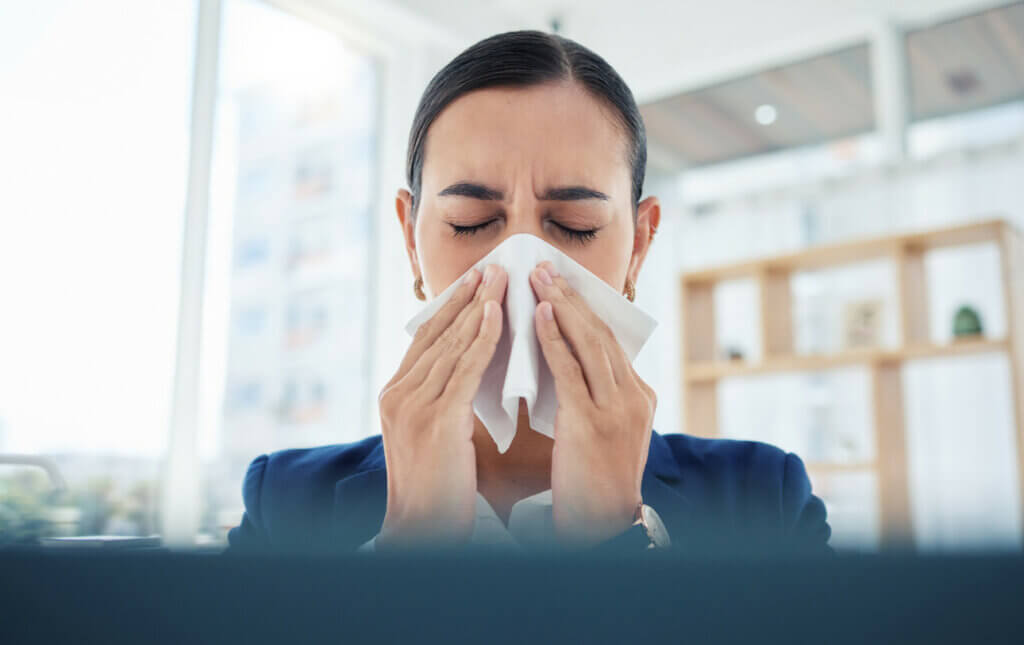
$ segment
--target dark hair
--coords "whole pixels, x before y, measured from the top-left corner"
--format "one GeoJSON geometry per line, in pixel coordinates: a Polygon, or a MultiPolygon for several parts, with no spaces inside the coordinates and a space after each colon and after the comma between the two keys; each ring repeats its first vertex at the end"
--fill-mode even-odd
{"type": "Polygon", "coordinates": [[[475,90],[501,86],[522,87],[566,80],[577,80],[588,92],[614,109],[629,139],[628,160],[631,167],[633,212],[635,217],[642,192],[647,158],[645,127],[632,93],[621,77],[603,58],[580,44],[560,36],[536,31],[513,31],[492,36],[473,45],[458,55],[434,76],[426,88],[417,108],[409,138],[406,173],[412,195],[412,207],[415,214],[419,199],[427,133],[430,126],[444,108],[460,97],[475,90]]]}

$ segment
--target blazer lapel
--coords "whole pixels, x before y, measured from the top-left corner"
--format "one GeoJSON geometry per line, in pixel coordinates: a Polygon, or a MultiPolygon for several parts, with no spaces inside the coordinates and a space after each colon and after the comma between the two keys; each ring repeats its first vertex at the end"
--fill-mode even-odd
{"type": "Polygon", "coordinates": [[[338,481],[335,486],[333,527],[334,531],[334,542],[341,551],[349,551],[357,548],[377,534],[383,521],[386,509],[387,489],[387,476],[382,442],[364,459],[355,473],[338,481]]]}
{"type": "Polygon", "coordinates": [[[680,490],[682,483],[682,472],[674,455],[665,439],[656,432],[652,431],[649,453],[641,484],[641,493],[644,503],[654,509],[663,520],[674,546],[678,546],[689,542],[688,537],[696,527],[695,509],[692,503],[680,490]]]}

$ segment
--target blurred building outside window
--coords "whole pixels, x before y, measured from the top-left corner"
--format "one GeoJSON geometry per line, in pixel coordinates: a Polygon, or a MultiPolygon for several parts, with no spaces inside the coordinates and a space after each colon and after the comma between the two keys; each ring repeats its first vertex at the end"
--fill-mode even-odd
{"type": "MultiPolygon", "coordinates": [[[[0,218],[0,284],[7,299],[0,344],[0,453],[52,456],[67,480],[68,490],[56,491],[42,470],[0,465],[0,542],[28,541],[45,534],[158,533],[174,359],[192,75],[197,2],[111,2],[87,5],[51,0],[20,9],[0,26],[0,78],[5,85],[0,136],[5,142],[0,167],[12,188],[0,196],[0,211],[32,214],[31,218],[0,218]],[[58,192],[39,184],[44,176],[60,176],[65,183],[58,192]],[[61,155],[42,154],[56,137],[61,155]],[[85,54],[68,59],[69,48],[85,54]],[[38,249],[49,248],[46,264],[38,249]]],[[[374,56],[351,47],[334,32],[255,0],[223,2],[204,302],[199,435],[202,496],[201,542],[219,542],[241,516],[241,485],[248,462],[266,451],[352,441],[371,433],[368,408],[371,206],[377,164],[378,64],[374,56]]]]}
{"type": "Polygon", "coordinates": [[[0,454],[42,455],[55,463],[68,487],[61,491],[42,469],[0,463],[0,545],[32,541],[40,535],[126,534],[145,535],[159,531],[157,509],[170,406],[185,197],[196,6],[193,0],[113,0],[85,3],[62,0],[41,0],[27,3],[5,3],[0,23],[0,294],[0,454]]]}
{"type": "Polygon", "coordinates": [[[201,539],[219,543],[242,516],[240,487],[248,464],[258,455],[282,449],[308,447],[356,440],[371,433],[368,385],[372,219],[371,198],[375,191],[379,72],[376,57],[353,47],[334,32],[255,0],[227,0],[223,6],[219,86],[217,99],[205,305],[200,443],[203,477],[201,539]]]}

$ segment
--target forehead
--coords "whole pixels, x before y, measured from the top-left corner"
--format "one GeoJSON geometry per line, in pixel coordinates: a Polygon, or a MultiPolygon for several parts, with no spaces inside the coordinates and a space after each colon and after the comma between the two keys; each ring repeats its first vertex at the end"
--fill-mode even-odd
{"type": "Polygon", "coordinates": [[[627,138],[612,109],[588,93],[577,83],[563,82],[516,88],[490,88],[469,93],[452,102],[434,121],[428,132],[423,169],[423,184],[432,184],[454,178],[501,181],[511,173],[531,172],[536,180],[544,182],[581,182],[600,183],[611,191],[611,184],[628,181],[630,174],[627,162],[627,138]]]}

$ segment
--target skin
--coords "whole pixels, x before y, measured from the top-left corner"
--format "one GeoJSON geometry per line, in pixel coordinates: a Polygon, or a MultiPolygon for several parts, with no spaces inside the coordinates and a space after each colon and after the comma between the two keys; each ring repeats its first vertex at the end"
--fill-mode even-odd
{"type": "MultiPolygon", "coordinates": [[[[530,275],[539,303],[535,315],[538,338],[554,377],[559,404],[553,440],[532,430],[522,401],[515,440],[503,455],[472,411],[472,400],[501,331],[500,306],[508,279],[501,267],[489,267],[483,277],[475,270],[453,299],[420,329],[396,374],[381,392],[380,403],[389,492],[385,520],[376,544],[379,551],[422,543],[457,544],[470,539],[478,490],[506,524],[515,501],[552,487],[554,525],[559,541],[582,546],[609,538],[630,526],[640,495],[640,482],[646,462],[656,401],[653,390],[638,377],[608,328],[545,262],[530,275]]],[[[474,91],[454,101],[438,116],[428,131],[420,197],[415,214],[408,190],[398,190],[396,209],[414,276],[421,277],[428,297],[441,292],[511,234],[529,233],[551,243],[619,291],[629,278],[635,283],[660,220],[660,202],[653,196],[640,202],[634,223],[626,135],[612,110],[572,81],[521,88],[498,88],[474,91]]]]}

